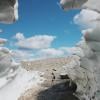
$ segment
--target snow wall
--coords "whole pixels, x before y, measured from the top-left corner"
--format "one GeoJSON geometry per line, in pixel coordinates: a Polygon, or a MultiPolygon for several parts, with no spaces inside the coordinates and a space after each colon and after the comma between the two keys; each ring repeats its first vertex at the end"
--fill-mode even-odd
{"type": "Polygon", "coordinates": [[[76,59],[65,66],[67,73],[74,82],[76,82],[77,86],[78,86],[77,90],[75,94],[76,95],[81,99],[79,100],[100,100],[100,1],[98,0],[60,0],[61,7],[66,11],[72,9],[77,9],[77,8],[81,10],[79,14],[77,14],[74,18],[75,23],[81,25],[81,27],[84,27],[84,31],[83,29],[82,32],[83,36],[81,41],[77,44],[76,45],[77,51],[81,51],[79,53],[73,54],[75,55],[79,58],[77,59],[76,57],[76,59]]]}

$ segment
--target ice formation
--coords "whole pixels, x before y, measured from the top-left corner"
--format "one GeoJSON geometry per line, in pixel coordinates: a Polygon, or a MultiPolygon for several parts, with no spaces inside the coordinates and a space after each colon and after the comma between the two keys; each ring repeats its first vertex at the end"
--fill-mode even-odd
{"type": "Polygon", "coordinates": [[[75,58],[77,59],[71,62],[65,66],[64,65],[65,69],[66,67],[67,73],[73,81],[75,81],[77,85],[78,86],[76,95],[81,99],[79,100],[100,100],[100,12],[100,1],[98,0],[61,0],[60,3],[62,7],[64,10],[68,10],[73,9],[80,8],[82,9],[79,15],[75,17],[80,20],[75,20],[80,22],[78,23],[89,27],[82,31],[83,35],[83,37],[81,41],[77,44],[77,47],[81,48],[81,53],[83,54],[74,54],[80,58],[75,58]],[[92,17],[91,15],[92,12],[92,17]],[[92,26],[90,25],[93,24],[92,26]],[[86,13],[83,13],[84,12],[86,13]]]}
{"type": "Polygon", "coordinates": [[[18,18],[18,0],[0,0],[0,22],[2,23],[6,23],[7,24],[15,22],[18,18]]]}
{"type": "MultiPolygon", "coordinates": [[[[43,74],[37,71],[29,71],[29,72],[24,69],[20,68],[19,69],[17,72],[17,73],[16,77],[13,77],[13,80],[6,84],[4,87],[0,88],[0,100],[18,100],[18,99],[21,95],[25,93],[25,91],[26,91],[31,88],[32,88],[33,85],[35,88],[38,88],[38,83],[39,85],[42,81],[43,83],[43,78],[40,77],[41,74],[43,74]]],[[[2,81],[3,82],[6,80],[2,81]]]]}
{"type": "Polygon", "coordinates": [[[27,90],[31,88],[34,84],[35,87],[39,86],[37,85],[45,80],[44,79],[40,77],[43,73],[36,71],[28,71],[21,67],[20,64],[16,63],[13,58],[12,56],[12,52],[7,48],[3,47],[0,47],[0,100],[18,100],[18,99],[21,95],[23,93],[27,90]]]}

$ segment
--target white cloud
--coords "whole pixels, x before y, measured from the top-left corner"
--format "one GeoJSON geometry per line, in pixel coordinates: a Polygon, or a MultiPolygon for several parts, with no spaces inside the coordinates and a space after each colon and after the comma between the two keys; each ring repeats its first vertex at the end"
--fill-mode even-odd
{"type": "Polygon", "coordinates": [[[77,47],[62,47],[58,48],[57,49],[55,48],[50,48],[44,49],[34,50],[36,51],[32,50],[13,50],[12,54],[13,56],[17,61],[30,60],[44,59],[45,57],[45,59],[48,58],[65,57],[67,57],[69,55],[73,54],[77,54],[79,56],[83,56],[83,52],[82,52],[81,48],[77,47]]]}
{"type": "Polygon", "coordinates": [[[46,58],[59,57],[68,57],[66,56],[74,54],[80,56],[84,56],[82,49],[79,47],[60,47],[56,49],[55,48],[41,49],[41,50],[37,52],[37,54],[40,58],[43,57],[41,58],[46,58]]]}
{"type": "Polygon", "coordinates": [[[16,45],[20,48],[24,48],[22,49],[14,50],[13,53],[14,57],[18,60],[20,61],[23,60],[31,60],[29,59],[34,60],[48,58],[61,57],[65,57],[72,54],[76,54],[76,53],[80,55],[82,54],[80,53],[82,53],[80,48],[76,47],[66,47],[52,48],[51,45],[55,38],[56,38],[55,36],[45,35],[36,35],[32,37],[27,38],[21,33],[17,33],[15,37],[17,40],[16,45]]]}
{"type": "Polygon", "coordinates": [[[59,57],[64,56],[64,51],[59,49],[51,48],[47,48],[49,49],[43,49],[38,52],[38,54],[39,56],[44,58],[55,57],[59,57]]]}
{"type": "Polygon", "coordinates": [[[15,37],[17,40],[23,40],[25,38],[23,34],[24,33],[20,33],[20,32],[16,34],[15,37]]]}
{"type": "Polygon", "coordinates": [[[100,18],[100,14],[99,13],[92,10],[86,9],[82,9],[84,10],[80,10],[82,11],[74,17],[74,21],[77,25],[78,24],[82,26],[89,27],[95,27],[97,23],[97,21],[96,20],[100,18]]]}
{"type": "Polygon", "coordinates": [[[16,36],[15,36],[18,41],[17,41],[16,45],[20,48],[33,49],[40,49],[49,48],[50,47],[52,42],[53,42],[56,37],[55,36],[45,35],[36,35],[32,37],[27,38],[26,39],[22,33],[17,33],[16,36]]]}
{"type": "MultiPolygon", "coordinates": [[[[53,48],[50,48],[46,49],[42,49],[34,51],[34,50],[29,51],[25,50],[14,50],[13,49],[12,54],[15,59],[15,60],[19,62],[19,61],[28,60],[34,60],[48,58],[61,57],[65,56],[64,53],[66,53],[62,50],[53,48]]],[[[66,55],[67,57],[67,54],[66,55]]]]}
{"type": "Polygon", "coordinates": [[[36,59],[34,57],[35,53],[30,51],[18,50],[12,50],[12,55],[13,57],[16,61],[17,62],[25,60],[36,59]]]}
{"type": "Polygon", "coordinates": [[[63,54],[74,54],[79,56],[83,56],[83,52],[81,48],[79,47],[61,47],[60,50],[61,50],[65,53],[63,54]]]}

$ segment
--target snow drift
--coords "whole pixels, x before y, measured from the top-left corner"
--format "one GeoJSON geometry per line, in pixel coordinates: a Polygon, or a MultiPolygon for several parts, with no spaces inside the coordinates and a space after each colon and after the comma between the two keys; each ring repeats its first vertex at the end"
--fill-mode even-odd
{"type": "Polygon", "coordinates": [[[100,100],[100,12],[100,1],[96,0],[61,0],[60,4],[64,10],[76,9],[78,8],[83,9],[80,12],[80,14],[76,15],[74,19],[76,23],[80,25],[85,26],[85,30],[82,30],[83,35],[82,39],[76,46],[80,48],[81,50],[81,54],[76,54],[74,55],[79,56],[79,58],[69,64],[65,66],[67,73],[73,81],[75,81],[77,85],[78,86],[76,95],[81,99],[79,100],[100,100]]]}
{"type": "Polygon", "coordinates": [[[36,71],[28,71],[21,67],[20,64],[16,63],[13,58],[12,55],[12,51],[7,48],[3,47],[0,47],[0,100],[18,100],[18,99],[21,95],[22,94],[27,90],[29,89],[34,85],[36,87],[37,87],[39,83],[43,82],[44,79],[39,76],[43,75],[43,73],[36,71]]]}

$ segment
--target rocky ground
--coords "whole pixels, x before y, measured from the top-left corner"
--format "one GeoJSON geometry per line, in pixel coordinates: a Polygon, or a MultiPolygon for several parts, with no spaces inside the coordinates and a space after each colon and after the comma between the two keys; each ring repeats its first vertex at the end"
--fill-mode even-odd
{"type": "Polygon", "coordinates": [[[64,74],[65,72],[65,70],[61,67],[63,66],[70,62],[70,61],[76,59],[73,57],[69,57],[65,58],[56,58],[48,59],[26,62],[22,62],[22,66],[29,71],[29,70],[33,70],[37,71],[44,72],[44,75],[40,76],[45,78],[45,81],[41,84],[40,84],[36,87],[33,86],[32,88],[28,90],[23,94],[22,95],[19,99],[20,100],[79,100],[78,98],[74,96],[74,92],[76,91],[77,87],[75,83],[74,82],[70,82],[70,80],[68,76],[69,75],[64,74]]]}

